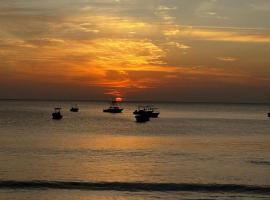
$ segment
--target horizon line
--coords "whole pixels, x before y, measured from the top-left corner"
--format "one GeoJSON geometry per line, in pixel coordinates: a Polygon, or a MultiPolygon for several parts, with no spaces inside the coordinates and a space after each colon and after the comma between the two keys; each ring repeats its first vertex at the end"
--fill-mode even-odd
{"type": "MultiPolygon", "coordinates": [[[[181,103],[186,104],[191,103],[212,104],[270,104],[270,102],[242,102],[224,101],[178,101],[160,100],[128,100],[122,102],[131,103],[142,103],[142,102],[146,103],[150,102],[155,103],[181,103]]],[[[51,99],[33,98],[0,98],[0,101],[61,101],[66,102],[70,101],[85,102],[107,102],[110,100],[108,99],[51,99]]]]}

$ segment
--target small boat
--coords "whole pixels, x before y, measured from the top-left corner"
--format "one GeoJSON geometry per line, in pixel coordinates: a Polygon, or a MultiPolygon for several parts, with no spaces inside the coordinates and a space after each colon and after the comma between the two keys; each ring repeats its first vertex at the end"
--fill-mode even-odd
{"type": "Polygon", "coordinates": [[[149,110],[153,111],[150,113],[150,117],[153,118],[158,118],[158,117],[160,113],[161,112],[156,111],[159,109],[152,106],[151,107],[150,105],[149,110]]]}
{"type": "Polygon", "coordinates": [[[74,107],[73,105],[70,109],[71,112],[78,112],[79,110],[79,108],[76,104],[74,107]]]}
{"type": "Polygon", "coordinates": [[[150,119],[149,115],[145,113],[141,113],[143,114],[139,114],[135,115],[136,121],[137,122],[139,122],[140,123],[149,121],[150,119]]]}
{"type": "Polygon", "coordinates": [[[158,109],[156,108],[152,105],[147,105],[145,106],[139,106],[138,109],[133,112],[134,115],[146,114],[151,118],[158,118],[158,117],[160,113],[156,111],[158,109]]]}
{"type": "Polygon", "coordinates": [[[268,116],[270,119],[270,113],[269,111],[268,116]]]}
{"type": "Polygon", "coordinates": [[[112,101],[110,107],[106,109],[103,110],[103,112],[114,113],[121,113],[123,110],[124,109],[119,106],[117,101],[112,101]]]}
{"type": "Polygon", "coordinates": [[[62,108],[59,107],[55,108],[53,113],[52,114],[52,119],[59,120],[63,118],[63,116],[62,116],[60,111],[61,109],[62,108]]]}

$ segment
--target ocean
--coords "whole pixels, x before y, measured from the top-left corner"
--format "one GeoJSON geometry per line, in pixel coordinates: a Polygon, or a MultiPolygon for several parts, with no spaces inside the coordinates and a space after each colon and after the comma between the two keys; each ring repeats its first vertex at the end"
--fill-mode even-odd
{"type": "Polygon", "coordinates": [[[154,103],[161,113],[159,119],[152,119],[146,123],[136,123],[132,113],[141,103],[123,103],[124,111],[120,114],[103,113],[102,110],[109,105],[105,102],[29,101],[0,101],[0,200],[98,200],[119,199],[123,200],[136,199],[150,200],[161,199],[193,199],[217,200],[234,199],[270,199],[270,119],[266,116],[270,109],[267,105],[259,104],[221,104],[199,103],[154,103]],[[52,108],[62,106],[63,119],[58,121],[51,120],[52,108]],[[69,112],[69,107],[75,103],[79,104],[80,112],[76,113],[69,112]]]}

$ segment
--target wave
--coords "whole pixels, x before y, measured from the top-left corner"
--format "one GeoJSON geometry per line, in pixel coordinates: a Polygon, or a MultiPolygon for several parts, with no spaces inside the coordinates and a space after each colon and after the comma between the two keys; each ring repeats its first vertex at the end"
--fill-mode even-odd
{"type": "Polygon", "coordinates": [[[250,163],[258,165],[270,165],[270,161],[250,161],[250,163]]]}
{"type": "Polygon", "coordinates": [[[58,189],[81,190],[104,190],[127,191],[156,191],[160,192],[179,191],[202,192],[224,192],[245,193],[270,194],[270,186],[243,185],[231,184],[204,184],[182,183],[152,183],[130,182],[83,182],[49,181],[0,181],[0,189],[58,189]]]}

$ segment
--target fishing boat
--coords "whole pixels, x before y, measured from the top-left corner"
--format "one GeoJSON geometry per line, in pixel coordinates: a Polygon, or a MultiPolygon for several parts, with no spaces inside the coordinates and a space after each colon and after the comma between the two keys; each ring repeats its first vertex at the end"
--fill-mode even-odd
{"type": "Polygon", "coordinates": [[[136,114],[135,116],[136,122],[139,122],[140,123],[149,121],[150,119],[149,115],[146,113],[142,113],[140,114],[136,114]]]}
{"type": "Polygon", "coordinates": [[[76,105],[75,105],[71,107],[70,110],[72,112],[78,112],[79,111],[79,107],[76,105]]]}
{"type": "Polygon", "coordinates": [[[133,112],[134,115],[146,114],[147,115],[151,118],[156,118],[158,117],[160,113],[156,110],[159,108],[156,108],[152,105],[147,105],[145,106],[139,106],[138,109],[133,112]]]}
{"type": "Polygon", "coordinates": [[[52,114],[52,119],[59,120],[63,118],[63,117],[60,111],[61,111],[61,108],[60,107],[56,107],[54,110],[54,112],[52,114]]]}
{"type": "Polygon", "coordinates": [[[158,117],[160,113],[158,110],[159,109],[153,106],[148,107],[148,109],[153,112],[150,112],[150,117],[153,118],[158,118],[158,117]]]}
{"type": "Polygon", "coordinates": [[[112,113],[121,113],[123,110],[124,109],[120,107],[118,103],[118,101],[114,100],[111,102],[111,106],[110,104],[109,108],[103,110],[103,112],[112,113]]]}

